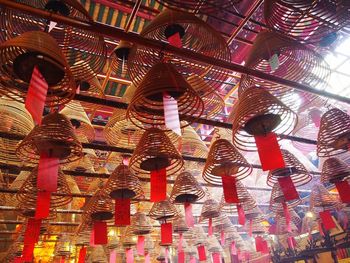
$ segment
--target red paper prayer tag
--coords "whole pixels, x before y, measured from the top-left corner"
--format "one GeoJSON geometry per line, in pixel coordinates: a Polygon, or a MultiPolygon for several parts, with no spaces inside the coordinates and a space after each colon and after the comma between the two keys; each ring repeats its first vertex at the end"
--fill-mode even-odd
{"type": "Polygon", "coordinates": [[[257,252],[261,252],[263,249],[263,244],[262,244],[264,240],[263,239],[262,237],[258,236],[256,237],[255,238],[255,242],[256,250],[257,252]]]}
{"type": "Polygon", "coordinates": [[[205,247],[202,245],[201,245],[197,247],[199,257],[199,261],[204,261],[208,258],[206,258],[206,254],[205,247]]]}
{"type": "Polygon", "coordinates": [[[290,176],[286,176],[278,178],[278,181],[281,189],[284,195],[285,200],[287,201],[291,201],[297,199],[299,199],[299,195],[290,176]]]}
{"type": "Polygon", "coordinates": [[[59,159],[57,158],[52,158],[42,154],[40,157],[38,168],[37,187],[41,190],[51,192],[56,192],[57,190],[57,182],[59,163],[59,159]]]}
{"type": "Polygon", "coordinates": [[[110,253],[110,258],[109,263],[116,263],[117,252],[116,249],[113,249],[110,253]]]}
{"type": "Polygon", "coordinates": [[[216,252],[214,253],[212,253],[212,255],[213,263],[221,263],[221,257],[220,253],[216,252]]]}
{"type": "Polygon", "coordinates": [[[348,182],[349,181],[340,181],[335,184],[340,198],[343,203],[350,203],[350,186],[348,182]]]}
{"type": "Polygon", "coordinates": [[[238,220],[239,224],[241,225],[245,225],[245,215],[242,205],[238,204],[237,204],[238,220]]]}
{"type": "Polygon", "coordinates": [[[151,261],[150,254],[147,253],[146,257],[145,255],[145,263],[150,263],[151,261]]]}
{"type": "Polygon", "coordinates": [[[24,237],[24,244],[35,244],[39,239],[41,223],[41,219],[39,219],[29,218],[27,223],[25,232],[24,237]]]}
{"type": "Polygon", "coordinates": [[[231,255],[236,255],[237,254],[237,250],[236,246],[235,241],[232,241],[231,246],[230,250],[231,248],[231,255]]]}
{"type": "Polygon", "coordinates": [[[179,251],[178,254],[178,263],[185,263],[185,254],[183,250],[181,251],[179,251]]]}
{"type": "Polygon", "coordinates": [[[290,232],[291,232],[291,216],[287,205],[284,201],[283,203],[283,209],[286,222],[287,227],[287,231],[290,232]]]}
{"type": "Polygon", "coordinates": [[[258,153],[262,167],[263,171],[265,171],[284,168],[285,167],[285,163],[278,143],[276,135],[274,133],[270,133],[265,136],[255,136],[255,140],[258,151],[258,153]]]}
{"type": "Polygon", "coordinates": [[[144,249],[145,237],[143,236],[138,236],[137,247],[137,251],[138,255],[144,255],[144,249]]]}
{"type": "Polygon", "coordinates": [[[172,35],[169,38],[168,36],[168,41],[170,45],[180,48],[182,48],[182,43],[180,35],[177,31],[176,33],[172,35]]]}
{"type": "Polygon", "coordinates": [[[248,232],[250,238],[251,236],[252,238],[252,225],[253,223],[251,218],[249,221],[249,234],[248,232]]]}
{"type": "Polygon", "coordinates": [[[94,244],[97,245],[102,245],[107,244],[108,240],[107,239],[107,223],[102,221],[95,221],[93,225],[94,237],[94,244]]]}
{"type": "Polygon", "coordinates": [[[28,91],[25,103],[25,108],[29,111],[33,118],[36,123],[41,124],[42,117],[44,109],[47,93],[48,89],[48,85],[46,81],[42,75],[37,67],[34,67],[29,85],[28,91]]]}
{"type": "Polygon", "coordinates": [[[239,201],[237,193],[236,185],[236,181],[234,177],[232,176],[227,175],[223,175],[222,178],[223,189],[225,201],[227,203],[238,203],[239,201]]]}
{"type": "Polygon", "coordinates": [[[35,219],[43,219],[48,217],[50,212],[50,208],[51,194],[52,193],[44,191],[41,191],[37,192],[37,198],[35,215],[35,219]]]}
{"type": "Polygon", "coordinates": [[[192,212],[192,205],[190,203],[186,203],[184,204],[185,212],[185,217],[186,223],[188,227],[193,227],[194,225],[194,218],[192,212]]]}
{"type": "Polygon", "coordinates": [[[196,258],[192,256],[190,256],[190,262],[188,263],[196,263],[196,258]]]}
{"type": "Polygon", "coordinates": [[[170,223],[165,223],[161,224],[161,244],[172,244],[172,224],[170,223]]]}
{"type": "Polygon", "coordinates": [[[34,262],[32,261],[33,259],[33,253],[35,245],[35,243],[31,244],[24,244],[22,255],[22,258],[23,262],[34,262]]]}
{"type": "Polygon", "coordinates": [[[329,230],[333,228],[336,228],[336,225],[331,215],[330,211],[326,210],[319,213],[319,215],[321,219],[323,225],[325,229],[325,230],[329,230]]]}
{"type": "Polygon", "coordinates": [[[220,235],[220,240],[221,246],[224,246],[225,244],[225,234],[224,230],[221,230],[220,235]]]}
{"type": "Polygon", "coordinates": [[[166,178],[166,168],[163,169],[154,171],[151,171],[151,176],[150,180],[151,184],[151,193],[150,198],[152,202],[157,202],[162,201],[166,199],[166,185],[167,187],[166,178]]]}
{"type": "Polygon", "coordinates": [[[130,249],[126,249],[126,262],[129,263],[134,263],[134,255],[133,250],[131,247],[130,249]]]}
{"type": "Polygon", "coordinates": [[[118,226],[125,226],[130,225],[130,199],[115,199],[115,225],[118,226]]]}
{"type": "Polygon", "coordinates": [[[84,263],[85,261],[85,260],[87,249],[86,247],[82,247],[80,250],[79,255],[78,263],[84,263]]]}
{"type": "Polygon", "coordinates": [[[208,229],[208,236],[212,236],[213,234],[212,219],[213,218],[209,218],[208,229]]]}

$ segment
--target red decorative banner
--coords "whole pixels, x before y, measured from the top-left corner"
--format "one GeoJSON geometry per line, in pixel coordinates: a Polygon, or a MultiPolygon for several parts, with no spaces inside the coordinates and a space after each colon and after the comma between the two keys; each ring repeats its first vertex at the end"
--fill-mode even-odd
{"type": "Polygon", "coordinates": [[[82,247],[80,250],[79,255],[78,263],[84,263],[85,261],[85,260],[87,249],[86,247],[82,247]]]}
{"type": "Polygon", "coordinates": [[[350,203],[350,186],[348,182],[349,181],[340,181],[335,184],[338,191],[339,195],[340,198],[343,203],[350,203]]]}
{"type": "Polygon", "coordinates": [[[107,223],[102,221],[95,221],[93,225],[94,237],[94,244],[97,245],[103,245],[107,244],[108,241],[107,236],[107,223]]]}
{"type": "Polygon", "coordinates": [[[59,163],[59,159],[46,156],[45,154],[41,154],[38,167],[37,185],[38,189],[43,190],[41,191],[56,192],[57,190],[57,182],[59,163]]]}
{"type": "Polygon", "coordinates": [[[290,176],[287,176],[283,177],[277,178],[281,189],[284,195],[285,200],[287,201],[291,201],[297,199],[299,199],[299,195],[290,176]]]}
{"type": "Polygon", "coordinates": [[[115,199],[115,225],[118,226],[126,226],[130,225],[130,199],[115,199]]]}
{"type": "Polygon", "coordinates": [[[258,153],[262,167],[263,171],[273,170],[278,169],[284,168],[285,167],[285,163],[278,143],[276,135],[274,133],[270,133],[265,136],[255,136],[255,140],[258,151],[258,153]]]}
{"type": "Polygon", "coordinates": [[[237,196],[236,182],[235,177],[227,175],[223,175],[222,178],[223,189],[225,201],[227,203],[239,203],[238,194],[237,196]]]}
{"type": "Polygon", "coordinates": [[[194,225],[194,218],[192,212],[192,205],[190,203],[186,203],[184,204],[185,212],[185,217],[186,223],[188,227],[193,227],[194,225]]]}
{"type": "Polygon", "coordinates": [[[208,236],[212,236],[213,234],[212,219],[213,218],[209,218],[208,229],[208,236]]]}
{"type": "Polygon", "coordinates": [[[221,257],[220,253],[216,252],[214,253],[212,253],[212,257],[213,263],[221,263],[221,257]]]}
{"type": "Polygon", "coordinates": [[[183,250],[182,250],[178,252],[178,263],[185,263],[185,254],[183,250]]]}
{"type": "Polygon", "coordinates": [[[50,212],[50,208],[51,194],[52,193],[44,191],[41,191],[37,192],[37,198],[35,215],[35,219],[44,219],[48,217],[50,212]]]}
{"type": "Polygon", "coordinates": [[[325,210],[327,211],[320,212],[319,214],[323,225],[325,229],[325,230],[329,230],[333,228],[336,228],[336,225],[333,219],[329,210],[325,210]]]}
{"type": "Polygon", "coordinates": [[[161,224],[161,244],[172,244],[172,224],[170,223],[165,223],[161,224]]]}
{"type": "Polygon", "coordinates": [[[34,67],[29,85],[28,91],[25,103],[25,107],[29,112],[32,116],[35,122],[40,125],[41,123],[43,113],[47,94],[48,89],[48,85],[46,81],[42,75],[37,67],[34,67]]]}
{"type": "Polygon", "coordinates": [[[137,247],[137,251],[138,255],[144,255],[145,251],[144,253],[144,249],[145,237],[143,236],[138,236],[137,247]]]}
{"type": "Polygon", "coordinates": [[[207,259],[206,255],[205,246],[203,245],[201,245],[197,247],[199,257],[199,261],[205,261],[207,259]]]}
{"type": "Polygon", "coordinates": [[[151,189],[150,200],[153,202],[157,202],[162,201],[166,199],[166,188],[167,184],[166,179],[166,168],[164,168],[160,170],[151,171],[151,176],[150,180],[151,184],[151,189]]]}
{"type": "Polygon", "coordinates": [[[245,214],[243,208],[241,204],[237,204],[238,217],[238,221],[240,225],[245,225],[245,214]]]}

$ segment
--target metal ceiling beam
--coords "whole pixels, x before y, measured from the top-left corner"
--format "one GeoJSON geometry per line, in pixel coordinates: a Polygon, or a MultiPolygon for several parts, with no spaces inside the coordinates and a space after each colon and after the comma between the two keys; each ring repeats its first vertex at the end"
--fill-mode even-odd
{"type": "Polygon", "coordinates": [[[0,0],[0,4],[6,7],[18,10],[36,16],[48,19],[52,21],[69,25],[78,28],[91,31],[97,33],[110,37],[127,41],[157,50],[177,55],[181,57],[197,61],[203,63],[220,67],[225,69],[234,71],[239,73],[246,74],[271,82],[321,96],[350,104],[350,98],[344,97],[324,91],[318,90],[306,85],[275,76],[237,64],[217,59],[194,52],[190,50],[178,48],[157,40],[148,39],[134,33],[126,33],[121,29],[103,24],[94,22],[95,23],[90,23],[51,13],[41,9],[36,8],[9,0],[0,0]]]}

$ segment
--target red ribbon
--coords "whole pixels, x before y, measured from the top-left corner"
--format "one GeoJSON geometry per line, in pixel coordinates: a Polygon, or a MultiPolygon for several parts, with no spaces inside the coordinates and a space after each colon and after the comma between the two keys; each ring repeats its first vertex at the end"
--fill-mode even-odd
{"type": "Polygon", "coordinates": [[[172,224],[170,223],[164,223],[162,224],[161,225],[161,244],[171,244],[172,242],[172,224]]]}
{"type": "Polygon", "coordinates": [[[130,225],[130,199],[115,199],[115,225],[118,226],[125,226],[130,225]]]}
{"type": "Polygon", "coordinates": [[[245,225],[245,214],[241,204],[237,204],[238,217],[238,221],[240,225],[245,225]]]}
{"type": "Polygon", "coordinates": [[[24,235],[24,242],[23,240],[24,246],[23,251],[22,258],[24,262],[28,261],[31,262],[33,257],[33,252],[35,245],[39,240],[41,223],[41,219],[39,219],[29,218],[27,224],[26,229],[24,235]]]}
{"type": "Polygon", "coordinates": [[[209,218],[208,229],[208,236],[212,236],[213,234],[212,219],[213,218],[209,218]]]}
{"type": "Polygon", "coordinates": [[[223,175],[222,178],[223,189],[225,201],[227,203],[238,203],[239,201],[237,193],[235,177],[227,175],[223,175]]]}
{"type": "Polygon", "coordinates": [[[94,244],[97,245],[102,245],[107,244],[108,241],[107,236],[107,223],[102,221],[95,221],[93,225],[94,239],[94,244]]]}
{"type": "Polygon", "coordinates": [[[37,198],[35,215],[35,219],[44,219],[48,217],[50,212],[50,205],[51,197],[51,193],[49,192],[43,191],[45,192],[40,191],[38,192],[37,193],[37,198]]]}
{"type": "Polygon", "coordinates": [[[40,157],[38,168],[37,185],[38,189],[43,190],[41,191],[56,192],[57,190],[57,179],[58,175],[59,159],[46,156],[45,154],[41,154],[40,157]]]}
{"type": "Polygon", "coordinates": [[[185,217],[186,223],[188,227],[193,227],[194,225],[194,218],[192,212],[192,205],[190,203],[186,203],[184,204],[185,212],[185,217]]]}
{"type": "Polygon", "coordinates": [[[164,168],[160,170],[151,171],[151,176],[150,180],[151,184],[151,193],[150,198],[152,202],[157,202],[162,201],[166,199],[166,188],[167,184],[166,179],[166,168],[164,168]]]}
{"type": "Polygon", "coordinates": [[[43,113],[47,94],[48,89],[48,85],[46,81],[42,75],[37,67],[35,66],[33,70],[31,78],[25,103],[25,107],[29,112],[32,116],[35,122],[40,125],[41,123],[43,113]]]}
{"type": "Polygon", "coordinates": [[[255,140],[258,151],[258,153],[262,167],[263,171],[265,171],[284,168],[285,167],[285,163],[278,143],[276,135],[273,133],[269,133],[265,136],[255,136],[255,140]]]}
{"type": "Polygon", "coordinates": [[[341,182],[337,182],[335,185],[338,191],[339,195],[340,198],[343,203],[350,203],[350,186],[348,182],[349,181],[339,181],[341,182]]]}
{"type": "Polygon", "coordinates": [[[138,236],[137,247],[137,251],[138,255],[144,255],[144,249],[145,237],[143,236],[138,236]]]}
{"type": "Polygon", "coordinates": [[[170,45],[174,46],[178,48],[182,48],[182,43],[181,38],[179,32],[176,32],[176,33],[172,35],[167,39],[170,45]]]}
{"type": "Polygon", "coordinates": [[[299,195],[292,180],[290,176],[287,176],[283,177],[277,178],[281,189],[284,195],[285,200],[287,201],[291,201],[297,199],[299,199],[299,195]]]}

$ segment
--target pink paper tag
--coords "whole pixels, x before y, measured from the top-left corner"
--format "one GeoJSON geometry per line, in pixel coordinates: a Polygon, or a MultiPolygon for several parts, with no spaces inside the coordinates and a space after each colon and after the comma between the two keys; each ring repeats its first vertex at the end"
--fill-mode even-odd
{"type": "Polygon", "coordinates": [[[237,251],[235,243],[235,242],[234,240],[231,244],[231,255],[237,255],[237,251]]]}
{"type": "Polygon", "coordinates": [[[178,251],[182,251],[183,250],[182,246],[183,242],[183,234],[181,233],[179,234],[179,238],[178,249],[177,247],[178,251]]]}
{"type": "Polygon", "coordinates": [[[185,210],[185,217],[186,223],[188,227],[193,227],[194,225],[194,220],[192,212],[192,205],[190,203],[186,203],[184,204],[185,210]]]}
{"type": "Polygon", "coordinates": [[[213,263],[221,263],[221,257],[220,253],[214,252],[216,253],[212,253],[212,255],[213,263]]]}
{"type": "Polygon", "coordinates": [[[225,234],[224,230],[221,230],[220,237],[221,242],[221,246],[225,246],[225,234]]]}
{"type": "Polygon", "coordinates": [[[137,251],[138,255],[144,255],[144,245],[145,237],[143,236],[138,236],[137,247],[137,251]]]}
{"type": "Polygon", "coordinates": [[[40,158],[38,167],[37,186],[40,190],[51,192],[56,192],[57,190],[57,181],[59,164],[59,160],[58,158],[54,158],[48,157],[44,155],[41,155],[40,158]]]}
{"type": "Polygon", "coordinates": [[[208,235],[211,236],[213,235],[212,220],[212,218],[209,218],[208,231],[208,235]]]}
{"type": "Polygon", "coordinates": [[[126,259],[127,263],[134,263],[134,255],[133,250],[131,247],[130,249],[126,249],[126,259]]]}
{"type": "Polygon", "coordinates": [[[109,263],[116,263],[116,260],[117,254],[115,249],[113,249],[110,254],[110,259],[109,263]]]}
{"type": "Polygon", "coordinates": [[[145,263],[150,263],[151,262],[150,259],[150,254],[147,253],[145,257],[145,263]]]}

